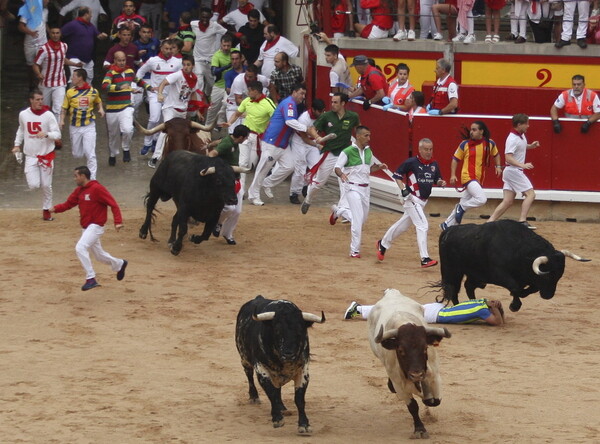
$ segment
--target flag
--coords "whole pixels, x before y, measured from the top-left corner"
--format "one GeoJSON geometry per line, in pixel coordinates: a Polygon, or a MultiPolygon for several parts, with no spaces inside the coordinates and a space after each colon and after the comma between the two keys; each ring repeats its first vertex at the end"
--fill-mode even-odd
{"type": "Polygon", "coordinates": [[[36,29],[42,24],[43,20],[43,0],[25,0],[25,4],[19,9],[18,15],[26,20],[27,27],[32,30],[36,29]]]}

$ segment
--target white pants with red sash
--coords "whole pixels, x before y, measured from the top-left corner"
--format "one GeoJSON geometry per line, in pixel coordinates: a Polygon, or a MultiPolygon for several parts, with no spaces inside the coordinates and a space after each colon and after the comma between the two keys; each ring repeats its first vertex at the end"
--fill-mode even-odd
{"type": "Polygon", "coordinates": [[[46,210],[52,208],[52,179],[54,163],[52,160],[49,167],[41,164],[37,157],[29,156],[25,155],[25,160],[24,171],[29,189],[34,189],[41,188],[43,193],[43,202],[42,209],[46,210]]]}

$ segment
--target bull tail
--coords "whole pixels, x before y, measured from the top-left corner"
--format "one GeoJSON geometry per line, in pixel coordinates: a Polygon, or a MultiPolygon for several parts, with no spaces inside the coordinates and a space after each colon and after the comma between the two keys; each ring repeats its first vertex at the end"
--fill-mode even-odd
{"type": "Polygon", "coordinates": [[[156,209],[156,198],[152,199],[155,201],[151,202],[152,195],[149,191],[144,198],[144,205],[147,211],[147,217],[144,225],[145,227],[147,223],[147,230],[150,235],[150,239],[154,242],[159,241],[153,236],[152,229],[152,224],[154,224],[156,220],[156,214],[161,212],[156,209]]]}
{"type": "Polygon", "coordinates": [[[433,289],[430,291],[438,294],[434,297],[436,302],[445,304],[446,306],[452,302],[452,294],[448,285],[446,285],[441,281],[429,282],[427,288],[433,289]]]}

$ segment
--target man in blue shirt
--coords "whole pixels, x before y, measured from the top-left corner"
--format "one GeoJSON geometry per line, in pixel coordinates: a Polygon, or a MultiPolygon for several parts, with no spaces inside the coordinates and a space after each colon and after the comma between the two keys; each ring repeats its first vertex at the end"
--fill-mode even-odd
{"type": "MultiPolygon", "coordinates": [[[[294,155],[288,148],[289,140],[294,131],[307,131],[306,126],[298,122],[298,114],[297,105],[304,101],[306,90],[304,85],[297,84],[293,87],[292,94],[280,102],[272,116],[269,124],[263,136],[261,146],[262,151],[260,160],[256,169],[254,179],[248,191],[248,197],[251,203],[258,206],[265,205],[260,198],[260,191],[263,182],[268,172],[276,162],[280,162],[276,174],[286,177],[294,171],[294,155]]],[[[266,193],[269,198],[274,196],[266,193]]],[[[277,178],[273,177],[275,183],[277,178]]]]}

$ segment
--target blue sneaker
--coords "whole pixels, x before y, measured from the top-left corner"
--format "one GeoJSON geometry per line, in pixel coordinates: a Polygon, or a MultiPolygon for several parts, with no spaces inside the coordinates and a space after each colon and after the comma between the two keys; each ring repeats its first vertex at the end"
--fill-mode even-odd
{"type": "Polygon", "coordinates": [[[440,225],[440,227],[442,231],[446,231],[448,228],[448,224],[447,226],[446,222],[442,222],[440,225]]]}
{"type": "Polygon", "coordinates": [[[90,278],[92,279],[87,279],[83,286],[81,287],[82,291],[86,291],[100,286],[95,279],[96,278],[90,278]]]}
{"type": "Polygon", "coordinates": [[[140,152],[141,155],[145,155],[152,149],[152,145],[144,145],[140,152]]]}
{"type": "Polygon", "coordinates": [[[461,204],[457,204],[455,208],[455,219],[457,223],[457,224],[461,224],[463,215],[465,214],[465,210],[459,205],[461,204]]]}

